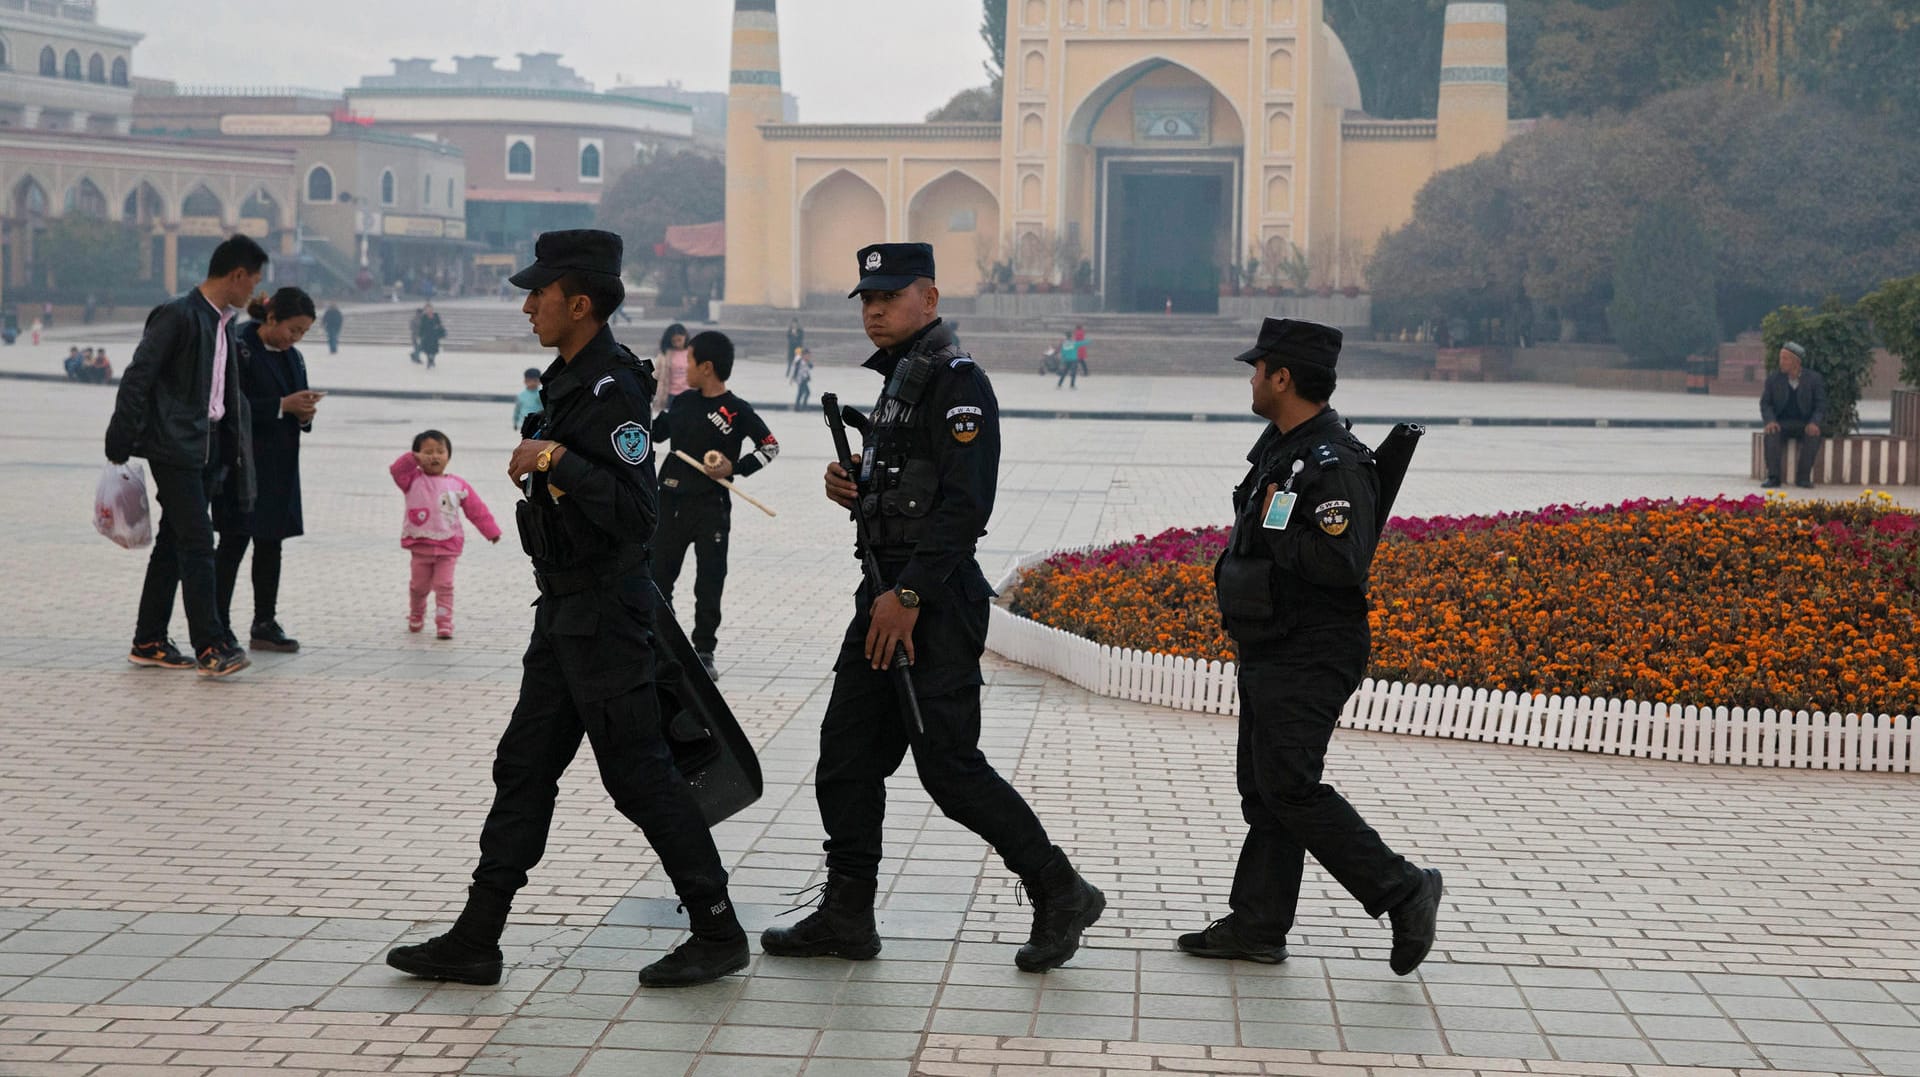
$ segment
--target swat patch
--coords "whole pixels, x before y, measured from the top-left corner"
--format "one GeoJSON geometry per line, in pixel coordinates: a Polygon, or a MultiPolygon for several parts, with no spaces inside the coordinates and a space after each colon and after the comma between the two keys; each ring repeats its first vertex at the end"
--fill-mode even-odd
{"type": "Polygon", "coordinates": [[[636,466],[640,464],[647,458],[650,447],[650,440],[647,428],[636,422],[630,421],[620,425],[612,431],[611,440],[615,454],[623,461],[636,466]]]}
{"type": "Polygon", "coordinates": [[[983,410],[977,406],[961,405],[950,409],[945,415],[955,441],[963,445],[971,443],[979,434],[983,417],[983,410]]]}
{"type": "Polygon", "coordinates": [[[1331,536],[1338,537],[1346,531],[1349,525],[1352,506],[1348,500],[1331,500],[1322,503],[1315,508],[1314,515],[1316,522],[1322,531],[1331,536]]]}

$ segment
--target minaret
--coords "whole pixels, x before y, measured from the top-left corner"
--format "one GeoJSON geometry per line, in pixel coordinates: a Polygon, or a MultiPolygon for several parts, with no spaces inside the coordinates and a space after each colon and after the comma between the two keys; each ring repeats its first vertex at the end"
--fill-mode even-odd
{"type": "Polygon", "coordinates": [[[759,125],[779,122],[784,118],[781,82],[776,0],[735,0],[727,122],[726,171],[726,229],[728,238],[725,271],[725,300],[730,304],[761,305],[769,302],[765,242],[770,214],[759,125]]]}
{"type": "Polygon", "coordinates": [[[1436,162],[1438,169],[1448,169],[1497,150],[1505,143],[1508,127],[1508,77],[1507,4],[1500,2],[1456,2],[1446,6],[1438,111],[1436,162]]]}

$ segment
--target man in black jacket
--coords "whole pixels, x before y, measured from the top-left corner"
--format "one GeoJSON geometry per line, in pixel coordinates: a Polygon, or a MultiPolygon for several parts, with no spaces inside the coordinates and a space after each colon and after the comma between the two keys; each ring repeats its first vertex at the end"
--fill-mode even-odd
{"type": "Polygon", "coordinates": [[[1392,917],[1391,971],[1405,976],[1424,960],[1434,940],[1442,883],[1439,870],[1419,868],[1392,850],[1322,775],[1327,749],[1345,704],[1364,676],[1370,652],[1368,576],[1378,537],[1379,484],[1372,455],[1329,406],[1342,334],[1335,328],[1286,319],[1266,319],[1255,347],[1236,358],[1252,365],[1252,408],[1270,423],[1248,456],[1252,467],[1234,494],[1235,522],[1227,549],[1215,569],[1221,617],[1240,659],[1237,782],[1248,830],[1232,885],[1229,916],[1177,939],[1178,949],[1198,957],[1284,962],[1301,886],[1305,854],[1309,853],[1375,917],[1392,917]]]}
{"type": "Polygon", "coordinates": [[[1784,446],[1787,441],[1798,441],[1795,475],[1796,486],[1803,488],[1813,488],[1812,474],[1821,447],[1822,423],[1826,414],[1827,396],[1822,376],[1816,371],[1804,368],[1805,348],[1796,342],[1786,342],[1778,353],[1778,368],[1765,382],[1760,403],[1765,428],[1764,451],[1767,488],[1781,485],[1784,446]]]}
{"type": "Polygon", "coordinates": [[[692,938],[638,973],[642,987],[680,987],[713,981],[748,965],[750,947],[728,897],[726,871],[692,789],[673,762],[656,693],[656,656],[651,631],[654,595],[647,550],[657,520],[656,485],[648,411],[655,387],[650,369],[616,341],[606,323],[623,300],[621,237],[595,229],[542,233],[535,245],[536,262],[510,279],[530,292],[523,308],[541,342],[559,352],[542,377],[541,408],[508,463],[508,476],[525,491],[515,515],[539,592],[518,701],[498,746],[492,773],[496,795],[480,835],[480,858],[464,910],[450,930],[423,943],[396,947],[387,964],[416,977],[484,985],[498,983],[505,963],[499,944],[515,895],[543,856],[561,778],[585,737],[616,809],[641,828],[690,917],[692,938]]]}
{"type": "Polygon", "coordinates": [[[241,386],[232,320],[259,284],[269,257],[254,240],[237,234],[215,248],[206,279],[193,290],[154,309],[119,386],[114,412],[105,435],[105,456],[116,465],[138,455],[148,460],[162,513],[145,579],[129,661],[137,665],[174,669],[196,668],[205,676],[224,677],[245,668],[250,660],[230,639],[217,607],[214,542],[209,503],[225,484],[232,484],[242,511],[252,508],[254,485],[249,406],[241,386]],[[194,658],[183,656],[167,637],[176,586],[183,595],[194,658]]]}
{"type": "Polygon", "coordinates": [[[998,406],[990,381],[939,315],[933,248],[926,243],[883,243],[865,246],[856,255],[863,326],[876,350],[864,365],[885,379],[853,477],[835,460],[824,478],[827,498],[870,519],[869,538],[884,590],[863,582],[834,667],[836,675],[821,727],[816,793],[824,828],[827,872],[818,909],[791,926],[769,928],[761,938],[768,954],[869,960],[881,951],[874,910],[883,847],[886,782],[911,750],[919,780],[944,814],[984,838],[1022,881],[1034,911],[1029,939],[1014,955],[1021,971],[1045,972],[1069,961],[1105,907],[1104,895],[1077,872],[1024,799],[995,769],[980,750],[982,667],[992,591],[974,555],[993,510],[1001,445],[998,406]],[[904,647],[923,725],[914,723],[888,672],[897,646],[904,647]]]}

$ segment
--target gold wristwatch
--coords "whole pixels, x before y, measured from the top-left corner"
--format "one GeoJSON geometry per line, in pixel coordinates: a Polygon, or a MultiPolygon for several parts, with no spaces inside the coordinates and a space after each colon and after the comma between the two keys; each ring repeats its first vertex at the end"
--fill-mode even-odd
{"type": "Polygon", "coordinates": [[[917,609],[920,604],[920,597],[914,590],[896,587],[895,592],[902,607],[906,609],[917,609]]]}
{"type": "Polygon", "coordinates": [[[556,446],[550,446],[538,454],[536,460],[536,470],[543,473],[549,471],[552,463],[552,455],[556,446]]]}

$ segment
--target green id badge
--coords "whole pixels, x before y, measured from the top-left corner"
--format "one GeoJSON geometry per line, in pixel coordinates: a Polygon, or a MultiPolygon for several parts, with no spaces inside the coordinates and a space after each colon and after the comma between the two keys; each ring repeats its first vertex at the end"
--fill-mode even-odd
{"type": "Polygon", "coordinates": [[[1297,494],[1289,491],[1277,493],[1269,506],[1263,522],[1263,528],[1283,531],[1287,527],[1297,499],[1297,494]]]}

